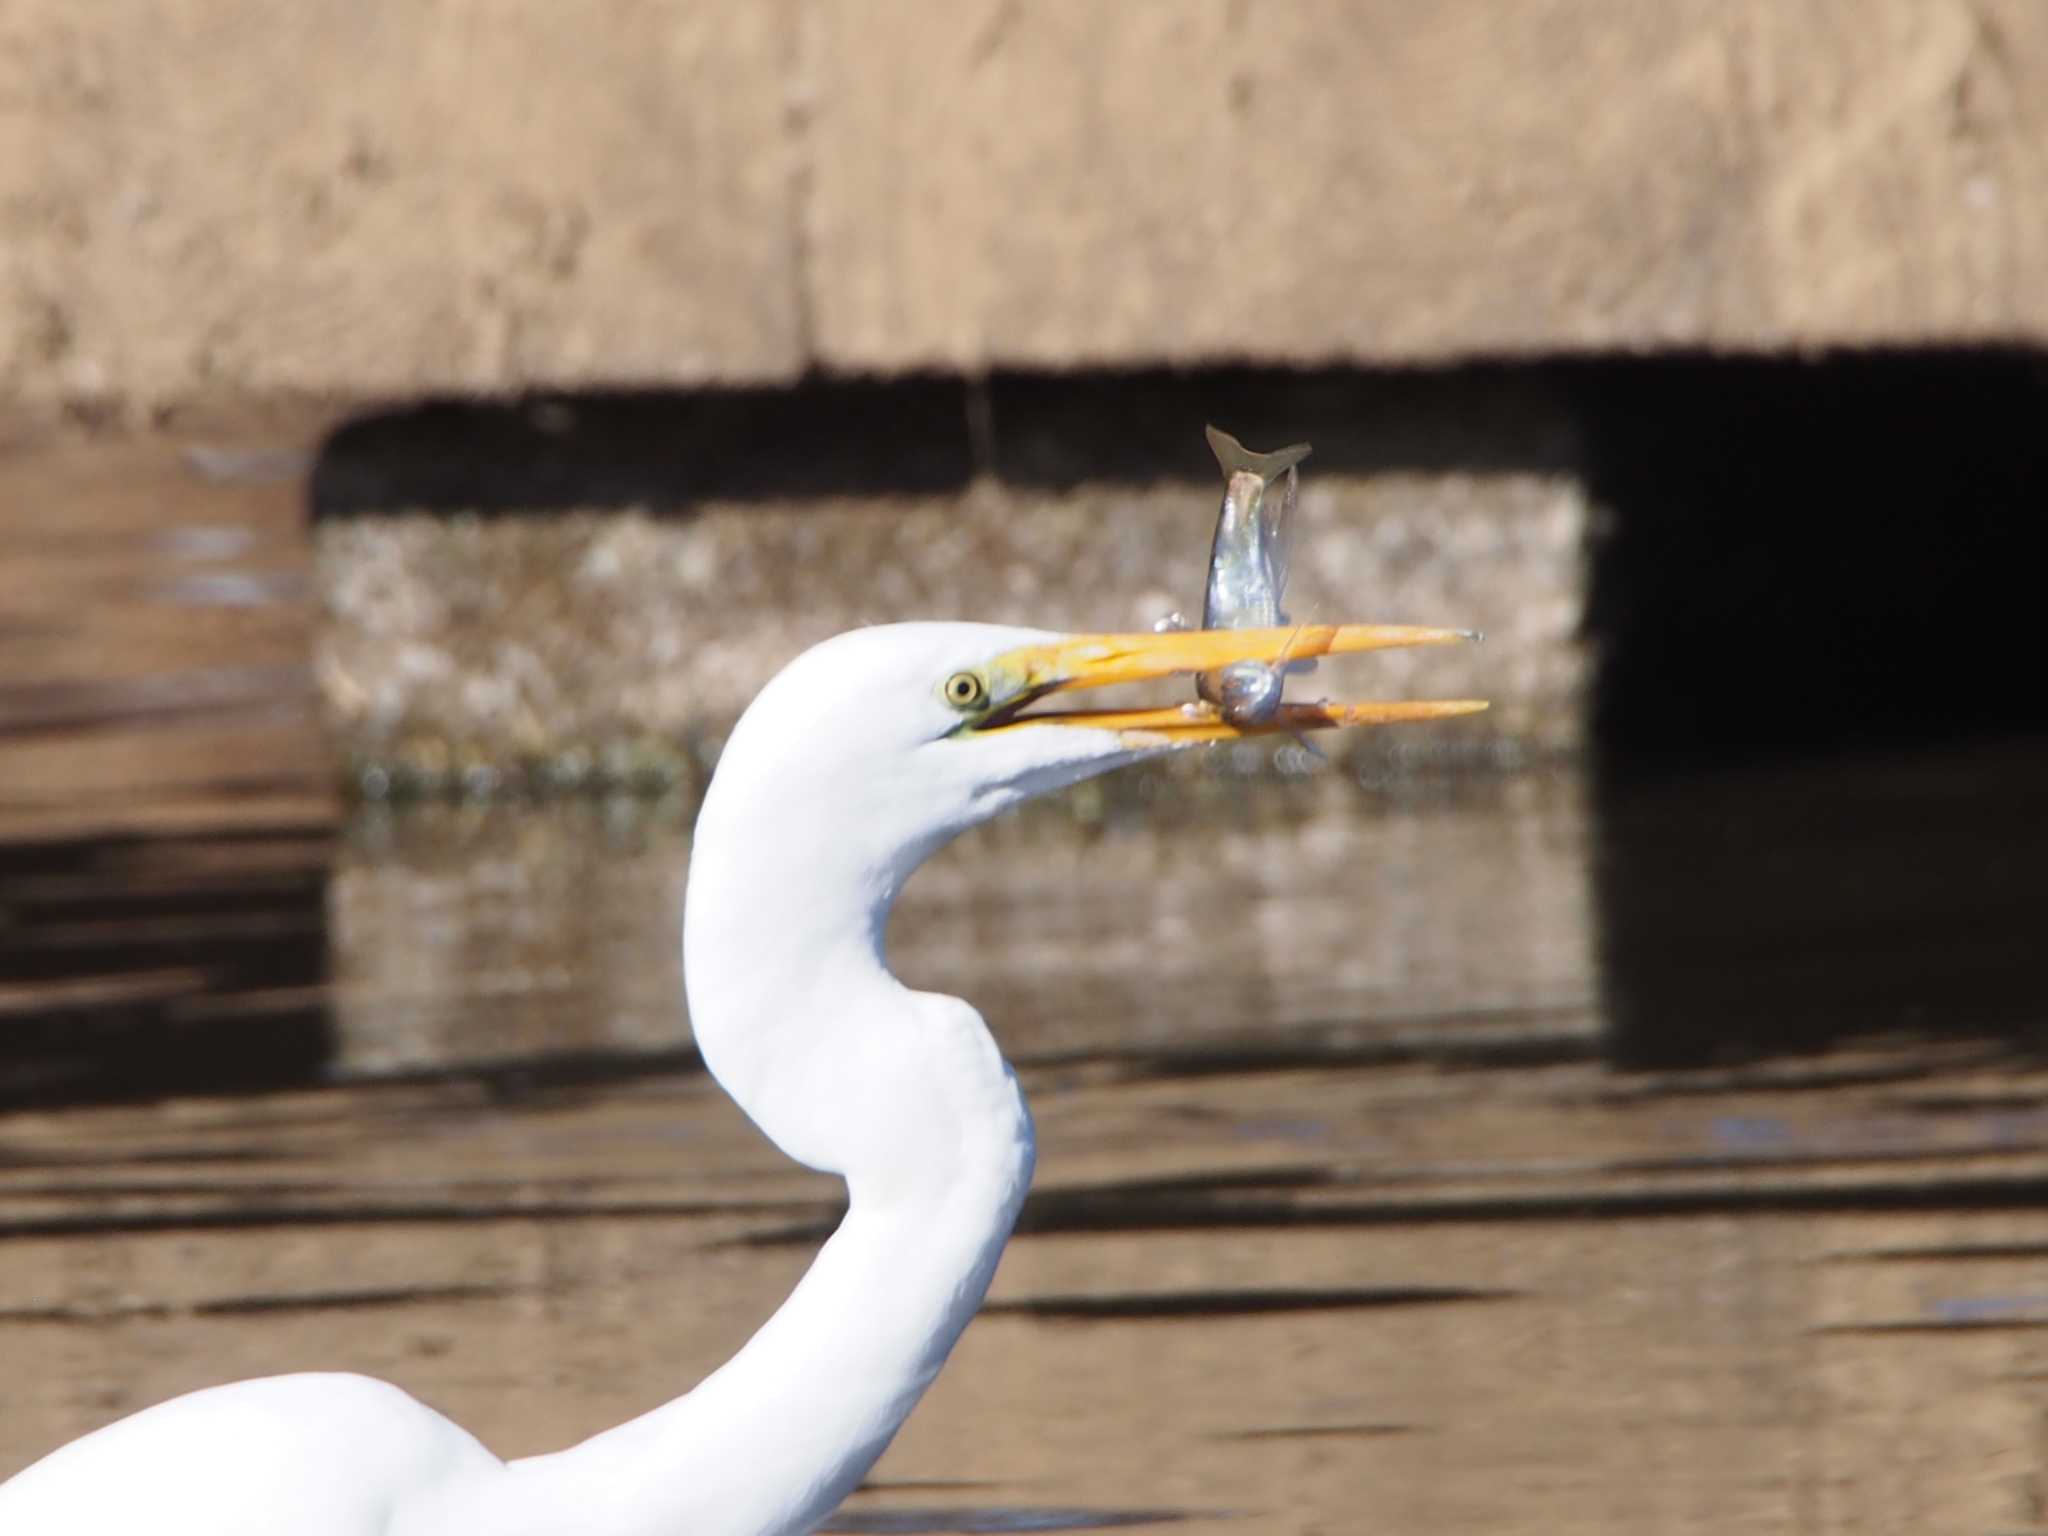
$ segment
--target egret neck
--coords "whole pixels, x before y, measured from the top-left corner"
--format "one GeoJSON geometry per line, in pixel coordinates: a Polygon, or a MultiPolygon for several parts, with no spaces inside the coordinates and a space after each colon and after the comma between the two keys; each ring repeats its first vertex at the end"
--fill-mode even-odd
{"type": "Polygon", "coordinates": [[[686,899],[684,974],[694,1034],[710,1070],[752,1120],[791,1158],[847,1180],[849,1211],[792,1294],[736,1356],[688,1395],[559,1454],[513,1464],[529,1509],[553,1506],[539,1491],[551,1481],[575,1492],[575,1529],[598,1536],[720,1531],[806,1531],[854,1489],[913,1408],[982,1301],[1029,1184],[1035,1155],[1031,1119],[1015,1078],[980,1017],[965,1001],[907,989],[886,968],[882,935],[901,884],[936,845],[995,805],[935,819],[933,801],[885,778],[859,783],[842,774],[827,795],[784,771],[805,759],[765,755],[734,762],[731,747],[699,819],[686,899]],[[612,1490],[592,1510],[588,1489],[612,1490]]]}

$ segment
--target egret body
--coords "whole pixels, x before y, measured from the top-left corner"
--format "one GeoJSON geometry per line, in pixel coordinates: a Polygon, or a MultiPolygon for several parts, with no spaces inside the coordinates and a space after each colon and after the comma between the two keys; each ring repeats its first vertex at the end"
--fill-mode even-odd
{"type": "MultiPolygon", "coordinates": [[[[1371,626],[1075,637],[973,624],[910,624],[855,631],[805,652],[765,688],[734,730],[701,810],[692,854],[683,938],[685,980],[695,1036],[709,1070],[767,1136],[795,1160],[845,1179],[849,1211],[793,1292],[735,1357],[683,1396],[561,1452],[504,1462],[463,1429],[394,1386],[346,1373],[284,1375],[201,1390],[132,1415],[55,1451],[0,1487],[0,1531],[10,1536],[745,1536],[807,1531],[829,1514],[885,1449],[979,1306],[1032,1177],[1032,1122],[1014,1076],[978,1014],[962,1000],[907,989],[887,971],[883,935],[893,901],[914,869],[955,834],[1015,803],[1144,756],[1246,733],[1203,705],[1148,710],[1032,711],[1066,690],[1195,672],[1231,663],[1455,640],[1456,632],[1371,626]]],[[[1272,730],[1467,713],[1475,703],[1285,706],[1272,730]]]]}

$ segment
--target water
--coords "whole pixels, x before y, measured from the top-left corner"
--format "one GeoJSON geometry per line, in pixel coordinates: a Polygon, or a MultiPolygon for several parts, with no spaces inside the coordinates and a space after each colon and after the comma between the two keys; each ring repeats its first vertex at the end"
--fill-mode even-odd
{"type": "MultiPolygon", "coordinates": [[[[911,884],[889,935],[903,975],[974,999],[1021,1068],[1044,1141],[1040,1180],[982,1318],[841,1524],[845,1530],[1086,1530],[1149,1523],[1200,1531],[2028,1531],[2048,1518],[2048,1076],[2036,1052],[2042,751],[2005,747],[1591,787],[1571,773],[1251,782],[1114,779],[963,838],[911,884]]],[[[357,812],[328,887],[336,1080],[289,1091],[0,1117],[0,1472],[120,1411],[200,1383],[288,1367],[346,1367],[391,1376],[514,1455],[564,1444],[678,1391],[731,1352],[792,1284],[836,1214],[836,1188],[780,1159],[694,1066],[674,966],[688,806],[573,802],[357,812]]]]}
{"type": "MultiPolygon", "coordinates": [[[[1126,776],[979,828],[934,859],[908,887],[888,934],[892,964],[908,982],[970,997],[1021,1062],[1334,1051],[1369,1037],[1438,1032],[1449,1040],[1546,1018],[1558,1029],[1590,1031],[1594,1010],[1584,785],[1570,774],[1408,780],[1392,795],[1333,776],[1272,784],[1222,773],[1196,778],[1126,776]]],[[[684,1049],[688,1040],[675,957],[691,806],[618,800],[559,803],[540,808],[470,806],[358,813],[342,849],[332,895],[343,1069],[354,1072],[684,1049]]]]}

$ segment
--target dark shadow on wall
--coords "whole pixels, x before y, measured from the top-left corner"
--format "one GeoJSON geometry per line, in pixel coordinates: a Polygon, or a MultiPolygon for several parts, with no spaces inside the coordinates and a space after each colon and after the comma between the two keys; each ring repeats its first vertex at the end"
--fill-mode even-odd
{"type": "Polygon", "coordinates": [[[943,495],[960,491],[979,473],[1033,487],[1182,480],[1208,485],[1217,473],[1200,428],[1212,420],[1254,443],[1310,438],[1321,470],[1563,468],[1575,461],[1568,394],[1559,387],[1571,370],[1503,365],[1414,372],[1223,370],[867,380],[814,379],[788,389],[734,389],[535,398],[513,403],[435,403],[358,420],[333,436],[317,464],[310,493],[316,518],[408,509],[476,513],[634,507],[679,514],[704,501],[820,498],[839,495],[943,495]]]}
{"type": "Polygon", "coordinates": [[[640,506],[656,512],[678,512],[704,500],[824,497],[862,489],[903,494],[938,493],[959,487],[970,473],[958,382],[942,378],[776,388],[547,396],[512,402],[437,402],[363,418],[345,426],[328,441],[314,469],[310,495],[315,518],[407,510],[481,514],[640,506]]]}

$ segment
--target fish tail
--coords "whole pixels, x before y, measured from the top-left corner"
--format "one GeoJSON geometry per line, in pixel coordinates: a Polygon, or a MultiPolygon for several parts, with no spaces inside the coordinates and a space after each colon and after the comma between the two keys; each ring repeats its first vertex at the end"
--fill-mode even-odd
{"type": "Polygon", "coordinates": [[[1293,444],[1270,453],[1256,453],[1246,449],[1236,438],[1210,424],[1205,429],[1207,439],[1226,479],[1237,472],[1248,472],[1258,477],[1263,484],[1270,485],[1309,456],[1312,446],[1307,443],[1293,444]]]}

